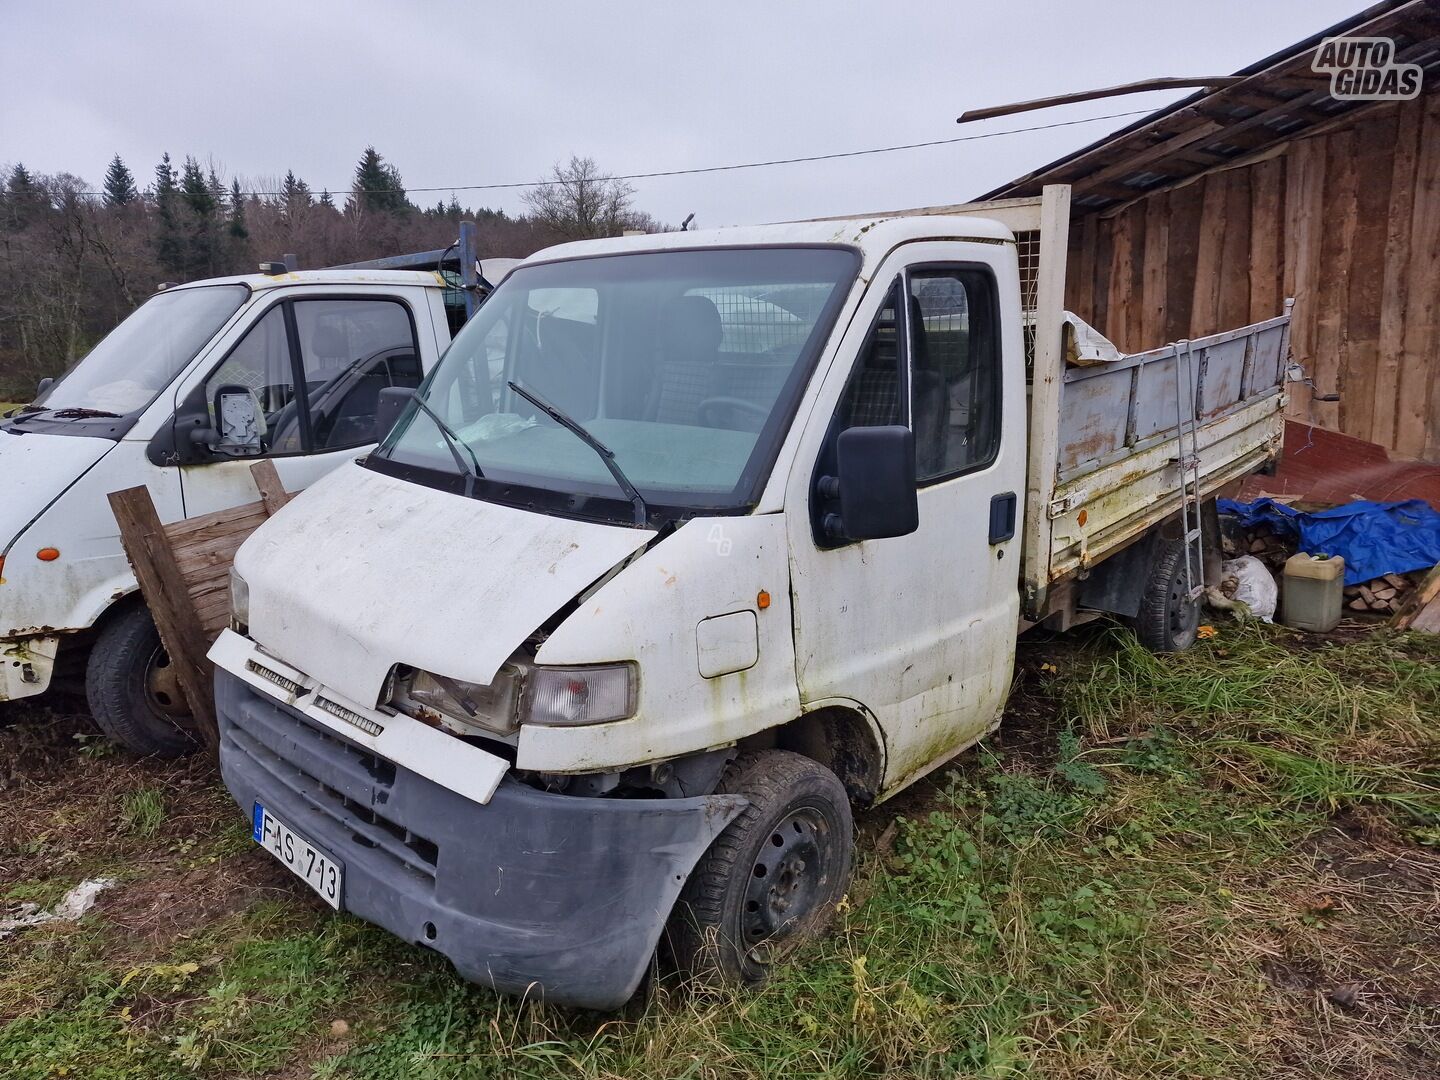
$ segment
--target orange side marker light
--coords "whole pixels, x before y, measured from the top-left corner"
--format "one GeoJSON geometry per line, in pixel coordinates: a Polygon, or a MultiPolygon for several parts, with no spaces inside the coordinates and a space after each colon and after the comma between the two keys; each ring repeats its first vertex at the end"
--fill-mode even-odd
{"type": "Polygon", "coordinates": [[[60,556],[59,550],[53,547],[45,547],[38,550],[36,556],[40,561],[49,562],[57,560],[60,556]]]}
{"type": "Polygon", "coordinates": [[[758,592],[756,601],[758,609],[765,610],[770,606],[771,601],[771,597],[768,591],[762,590],[758,592]]]}

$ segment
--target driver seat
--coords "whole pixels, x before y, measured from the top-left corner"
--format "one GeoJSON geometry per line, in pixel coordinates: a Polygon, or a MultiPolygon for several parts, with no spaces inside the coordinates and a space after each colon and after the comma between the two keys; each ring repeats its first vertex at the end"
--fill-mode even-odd
{"type": "Polygon", "coordinates": [[[700,427],[699,404],[720,394],[718,358],[723,331],[720,316],[714,303],[704,296],[686,295],[673,300],[663,312],[661,330],[661,360],[658,371],[659,395],[655,418],[657,422],[700,427]]]}

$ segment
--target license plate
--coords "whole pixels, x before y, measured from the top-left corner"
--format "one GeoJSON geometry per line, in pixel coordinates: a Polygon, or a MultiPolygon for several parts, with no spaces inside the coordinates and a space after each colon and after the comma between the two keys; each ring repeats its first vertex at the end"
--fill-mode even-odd
{"type": "Polygon", "coordinates": [[[262,805],[257,802],[253,806],[252,829],[253,838],[305,882],[333,908],[339,911],[343,882],[343,867],[305,838],[275,817],[262,805]]]}

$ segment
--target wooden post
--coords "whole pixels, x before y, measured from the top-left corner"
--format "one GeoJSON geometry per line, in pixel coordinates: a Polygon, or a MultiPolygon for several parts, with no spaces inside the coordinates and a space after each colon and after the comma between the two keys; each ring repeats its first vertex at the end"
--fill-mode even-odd
{"type": "Polygon", "coordinates": [[[194,720],[195,727],[212,752],[218,750],[218,728],[213,705],[213,670],[205,655],[209,645],[148,490],[144,485],[109,494],[109,500],[119,525],[122,542],[194,720]]]}
{"type": "Polygon", "coordinates": [[[263,504],[267,515],[273,515],[293,497],[285,489],[272,461],[266,459],[252,465],[250,470],[263,504]]]}

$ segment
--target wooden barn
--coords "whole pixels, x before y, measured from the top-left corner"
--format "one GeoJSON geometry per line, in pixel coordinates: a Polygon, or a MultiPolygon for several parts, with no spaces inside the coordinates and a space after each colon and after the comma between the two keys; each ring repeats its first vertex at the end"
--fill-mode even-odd
{"type": "Polygon", "coordinates": [[[1285,298],[1294,296],[1292,352],[1314,384],[1292,387],[1290,418],[1379,444],[1398,456],[1440,462],[1440,0],[1380,3],[1327,30],[1244,69],[1222,87],[1208,88],[982,197],[992,199],[1039,195],[1044,184],[1072,185],[1072,224],[1066,293],[1070,305],[1126,351],[1147,349],[1281,314],[1285,298]],[[1311,69],[1322,39],[1342,35],[1394,39],[1396,63],[1417,63],[1423,71],[1421,95],[1410,101],[1336,100],[1327,75],[1311,69]]]}

